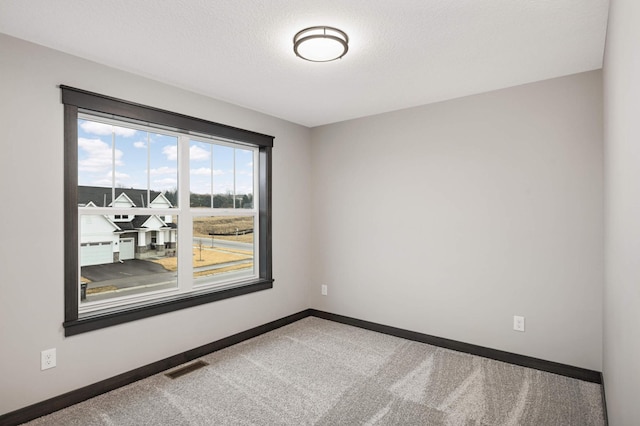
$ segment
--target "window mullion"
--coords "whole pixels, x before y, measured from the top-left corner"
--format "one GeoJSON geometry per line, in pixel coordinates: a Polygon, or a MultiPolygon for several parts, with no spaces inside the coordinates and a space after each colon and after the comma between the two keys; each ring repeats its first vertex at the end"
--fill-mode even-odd
{"type": "Polygon", "coordinates": [[[193,262],[192,258],[193,234],[192,215],[190,207],[190,161],[189,154],[190,140],[188,136],[180,136],[178,142],[178,209],[179,213],[178,218],[178,286],[181,291],[190,291],[193,287],[193,262]]]}
{"type": "Polygon", "coordinates": [[[146,186],[147,186],[146,197],[146,206],[148,207],[151,200],[150,198],[151,178],[151,147],[150,132],[147,131],[146,149],[147,159],[146,158],[147,166],[147,171],[146,175],[147,179],[146,186]]]}
{"type": "Polygon", "coordinates": [[[112,155],[111,162],[111,202],[115,201],[116,173],[116,142],[115,133],[112,126],[111,141],[111,157],[112,155]]]}
{"type": "Polygon", "coordinates": [[[261,244],[260,220],[259,214],[260,208],[260,170],[259,150],[253,150],[252,160],[253,164],[253,179],[252,208],[254,220],[254,270],[259,276],[260,274],[261,244]]]}
{"type": "Polygon", "coordinates": [[[210,207],[214,209],[214,193],[215,195],[214,186],[214,165],[213,148],[213,144],[209,144],[210,160],[210,167],[211,171],[210,176],[210,207]]]}

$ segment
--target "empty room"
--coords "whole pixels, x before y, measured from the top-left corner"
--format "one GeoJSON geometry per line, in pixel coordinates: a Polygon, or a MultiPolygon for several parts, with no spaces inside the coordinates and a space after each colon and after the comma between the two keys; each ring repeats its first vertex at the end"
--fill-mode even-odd
{"type": "Polygon", "coordinates": [[[4,133],[0,163],[2,227],[0,251],[0,425],[202,425],[215,424],[272,425],[638,425],[640,417],[640,63],[640,2],[633,0],[324,0],[225,1],[5,0],[0,2],[0,113],[4,133]]]}

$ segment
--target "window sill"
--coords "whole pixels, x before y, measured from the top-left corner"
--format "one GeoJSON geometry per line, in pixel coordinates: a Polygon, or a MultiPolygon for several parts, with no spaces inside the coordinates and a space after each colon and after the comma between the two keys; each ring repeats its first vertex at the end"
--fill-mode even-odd
{"type": "Polygon", "coordinates": [[[183,309],[225,299],[273,288],[273,279],[258,279],[244,283],[240,286],[201,293],[201,292],[186,294],[159,301],[152,302],[133,308],[129,307],[125,309],[106,312],[92,313],[81,317],[76,320],[64,322],[65,336],[71,336],[111,326],[183,309]]]}

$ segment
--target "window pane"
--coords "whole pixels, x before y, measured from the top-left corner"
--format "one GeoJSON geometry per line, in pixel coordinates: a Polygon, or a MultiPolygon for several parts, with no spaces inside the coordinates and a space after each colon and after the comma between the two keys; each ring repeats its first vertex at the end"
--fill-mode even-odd
{"type": "Polygon", "coordinates": [[[193,219],[193,255],[194,285],[207,285],[255,276],[254,253],[254,236],[255,220],[253,216],[225,216],[223,217],[201,217],[193,219]]]}
{"type": "Polygon", "coordinates": [[[215,173],[213,190],[214,192],[214,208],[234,208],[234,149],[230,147],[219,145],[213,145],[213,161],[215,173]]]}
{"type": "MultiPolygon", "coordinates": [[[[156,207],[167,208],[177,206],[177,137],[138,130],[124,126],[112,125],[86,119],[78,119],[78,183],[79,187],[99,187],[102,198],[97,199],[95,193],[90,196],[95,205],[101,207],[109,206],[118,208],[141,207],[156,207]],[[115,203],[112,198],[112,188],[115,189],[115,203]],[[163,198],[154,203],[160,194],[163,194],[163,198]],[[121,196],[124,189],[128,198],[121,196]]],[[[91,191],[86,188],[79,191],[91,191]]],[[[85,204],[82,198],[80,204],[85,204]]]]}
{"type": "Polygon", "coordinates": [[[178,138],[174,136],[151,133],[149,135],[149,187],[151,194],[150,207],[166,207],[167,200],[175,208],[178,204],[177,188],[178,182],[178,147],[178,138]],[[158,194],[163,194],[165,199],[161,200],[157,200],[158,194]]]}
{"type": "Polygon", "coordinates": [[[190,145],[190,206],[196,208],[253,208],[254,176],[253,170],[254,158],[254,151],[245,149],[237,149],[225,145],[191,140],[190,145]]]}
{"type": "Polygon", "coordinates": [[[192,140],[190,143],[190,207],[199,207],[212,208],[212,186],[215,173],[213,169],[212,156],[212,144],[192,140]]]}
{"type": "Polygon", "coordinates": [[[241,149],[236,149],[235,152],[236,157],[235,161],[236,167],[235,173],[236,203],[236,208],[240,208],[253,209],[253,197],[254,191],[253,187],[254,183],[254,151],[241,149]]]}
{"type": "Polygon", "coordinates": [[[82,215],[80,230],[81,304],[121,297],[143,294],[177,287],[177,264],[176,259],[177,219],[167,223],[158,216],[153,215],[149,216],[119,215],[123,218],[129,216],[130,222],[120,220],[115,221],[106,215],[82,215]],[[131,223],[135,220],[142,222],[134,230],[131,223]]]}
{"type": "MultiPolygon", "coordinates": [[[[146,190],[147,186],[147,141],[148,133],[143,131],[123,127],[111,126],[113,130],[113,139],[115,143],[114,179],[112,181],[114,188],[129,188],[142,190],[146,190]]],[[[138,197],[131,200],[136,207],[147,207],[146,195],[145,197],[138,197]]],[[[117,203],[113,206],[117,207],[117,203]]]]}
{"type": "Polygon", "coordinates": [[[78,119],[78,185],[105,187],[111,188],[113,184],[113,178],[114,162],[121,162],[122,152],[113,149],[113,126],[88,120],[78,119]]]}

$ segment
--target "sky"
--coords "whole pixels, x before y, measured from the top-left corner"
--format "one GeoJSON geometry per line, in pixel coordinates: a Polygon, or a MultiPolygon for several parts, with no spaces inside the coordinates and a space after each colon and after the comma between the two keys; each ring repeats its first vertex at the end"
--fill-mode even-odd
{"type": "MultiPolygon", "coordinates": [[[[146,189],[162,192],[176,189],[178,184],[178,140],[176,136],[115,126],[79,118],[78,123],[78,185],[111,187],[115,172],[115,187],[146,189]]],[[[189,140],[190,188],[192,193],[210,194],[213,181],[213,194],[233,193],[235,180],[235,194],[253,194],[253,151],[215,144],[205,141],[189,140]]]]}

